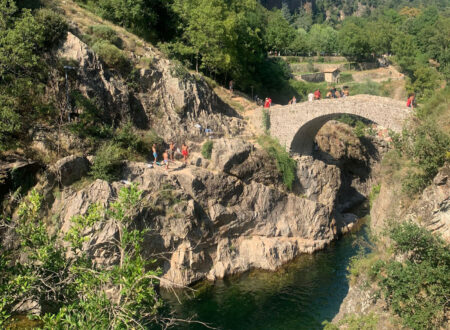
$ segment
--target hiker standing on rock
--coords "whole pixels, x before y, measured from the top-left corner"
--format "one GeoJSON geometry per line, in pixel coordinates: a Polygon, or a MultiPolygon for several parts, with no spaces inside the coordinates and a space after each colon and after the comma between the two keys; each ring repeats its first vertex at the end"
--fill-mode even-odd
{"type": "Polygon", "coordinates": [[[187,166],[187,160],[189,152],[188,150],[188,146],[184,143],[183,142],[182,149],[182,153],[184,160],[184,161],[187,166]]]}
{"type": "Polygon", "coordinates": [[[173,163],[174,159],[175,145],[173,141],[172,141],[169,146],[169,153],[170,159],[173,163]]]}
{"type": "Polygon", "coordinates": [[[267,97],[265,100],[264,108],[268,108],[266,109],[270,108],[272,101],[271,99],[267,97]]]}
{"type": "Polygon", "coordinates": [[[158,157],[157,153],[156,144],[154,144],[152,145],[152,149],[154,160],[154,166],[156,166],[157,160],[157,155],[158,157]]]}

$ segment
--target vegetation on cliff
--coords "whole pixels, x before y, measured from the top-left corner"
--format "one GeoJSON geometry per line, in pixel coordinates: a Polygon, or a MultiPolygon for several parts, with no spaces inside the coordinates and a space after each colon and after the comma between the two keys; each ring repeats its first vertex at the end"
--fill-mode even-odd
{"type": "Polygon", "coordinates": [[[450,279],[448,275],[450,271],[450,249],[449,245],[425,229],[412,222],[400,222],[391,222],[387,234],[392,242],[387,249],[376,250],[367,256],[354,258],[350,267],[350,277],[355,282],[358,277],[367,276],[370,286],[377,286],[377,294],[385,300],[391,311],[400,317],[405,326],[415,329],[435,329],[447,325],[447,314],[449,309],[450,285],[450,279]]]}
{"type": "Polygon", "coordinates": [[[41,314],[33,317],[40,322],[36,324],[50,329],[81,328],[91,329],[96,328],[136,328],[143,329],[146,325],[164,322],[157,311],[162,304],[156,292],[159,281],[160,270],[153,266],[153,260],[146,259],[141,255],[143,238],[146,231],[135,227],[133,220],[141,201],[141,194],[135,185],[121,189],[117,201],[112,202],[104,209],[98,205],[92,205],[86,215],[75,216],[72,220],[72,225],[63,238],[55,234],[49,234],[49,225],[41,216],[42,197],[34,190],[22,203],[19,208],[19,219],[15,221],[2,219],[1,228],[9,228],[18,239],[19,244],[14,249],[0,255],[0,291],[2,295],[0,302],[0,326],[7,327],[11,316],[17,313],[27,313],[34,308],[41,308],[41,314]],[[93,256],[93,251],[86,251],[85,244],[91,239],[92,231],[100,231],[106,227],[111,228],[118,234],[110,237],[104,246],[117,260],[116,264],[107,266],[96,263],[93,256]]]}

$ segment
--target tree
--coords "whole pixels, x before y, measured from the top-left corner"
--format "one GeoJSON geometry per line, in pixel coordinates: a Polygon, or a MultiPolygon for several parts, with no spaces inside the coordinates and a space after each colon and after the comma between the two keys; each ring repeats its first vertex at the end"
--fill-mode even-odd
{"type": "Polygon", "coordinates": [[[310,46],[312,51],[319,55],[323,53],[331,54],[337,51],[337,34],[335,30],[331,27],[326,25],[314,24],[309,32],[310,46]]]}
{"type": "Polygon", "coordinates": [[[270,12],[267,25],[266,34],[267,48],[273,50],[282,51],[285,53],[287,49],[291,44],[295,37],[295,32],[283,15],[283,13],[279,10],[274,10],[270,12]]]}
{"type": "Polygon", "coordinates": [[[370,44],[370,40],[368,36],[367,29],[364,24],[362,19],[351,18],[353,19],[348,19],[344,22],[343,27],[339,30],[338,37],[338,42],[340,49],[343,55],[351,56],[355,56],[359,59],[363,59],[368,57],[373,51],[370,44]]]}

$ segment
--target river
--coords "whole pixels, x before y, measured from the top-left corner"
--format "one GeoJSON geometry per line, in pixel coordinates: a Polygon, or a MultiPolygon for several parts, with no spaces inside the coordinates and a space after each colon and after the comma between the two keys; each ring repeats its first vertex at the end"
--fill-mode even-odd
{"type": "MultiPolygon", "coordinates": [[[[204,281],[193,288],[197,290],[194,297],[187,297],[186,292],[177,292],[182,304],[179,304],[173,293],[162,291],[163,298],[177,317],[186,319],[192,317],[220,329],[272,329],[321,329],[323,320],[330,320],[338,313],[340,305],[348,291],[347,269],[351,257],[357,254],[358,246],[354,244],[362,239],[367,241],[367,231],[364,224],[360,229],[348,235],[333,243],[325,249],[312,255],[301,255],[295,260],[275,272],[257,270],[219,280],[214,283],[204,281]]],[[[206,329],[202,325],[195,324],[180,324],[177,329],[206,329]]],[[[359,208],[357,214],[368,213],[367,206],[359,208]]]]}

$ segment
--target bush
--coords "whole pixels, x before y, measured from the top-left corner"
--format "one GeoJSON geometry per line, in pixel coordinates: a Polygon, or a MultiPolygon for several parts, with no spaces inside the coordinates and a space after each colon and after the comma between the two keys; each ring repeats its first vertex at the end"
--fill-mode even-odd
{"type": "Polygon", "coordinates": [[[345,83],[353,81],[353,77],[351,73],[341,73],[340,75],[339,82],[341,83],[345,83]]]}
{"type": "Polygon", "coordinates": [[[134,132],[133,126],[131,122],[127,122],[127,123],[117,130],[113,139],[114,143],[119,147],[126,150],[130,151],[134,151],[140,153],[145,153],[146,149],[144,141],[134,132]]]}
{"type": "Polygon", "coordinates": [[[111,27],[104,25],[95,25],[89,27],[88,31],[92,36],[94,41],[96,41],[105,40],[114,45],[120,48],[122,46],[122,42],[116,31],[111,28],[111,27]]]}
{"type": "Polygon", "coordinates": [[[401,254],[407,257],[405,262],[390,260],[380,273],[380,285],[385,298],[391,309],[403,319],[405,326],[415,329],[436,329],[445,326],[446,318],[446,312],[448,312],[450,291],[450,248],[447,244],[422,227],[410,222],[393,225],[390,230],[390,237],[394,242],[393,246],[395,254],[401,254]]]}
{"type": "Polygon", "coordinates": [[[211,157],[213,146],[213,141],[209,140],[202,145],[202,148],[201,153],[203,157],[207,159],[211,159],[211,157]]]}
{"type": "Polygon", "coordinates": [[[123,154],[121,150],[118,146],[111,143],[107,143],[109,144],[105,144],[99,148],[95,156],[93,164],[90,174],[95,179],[99,179],[111,182],[119,178],[123,156],[123,154]]]}
{"type": "Polygon", "coordinates": [[[267,135],[258,137],[258,142],[271,157],[275,159],[277,168],[282,177],[284,185],[289,189],[287,190],[292,190],[292,186],[295,180],[296,176],[296,168],[297,164],[296,161],[289,157],[289,153],[280,145],[278,141],[274,139],[267,135]]]}
{"type": "Polygon", "coordinates": [[[265,109],[263,109],[262,112],[263,127],[267,134],[270,130],[270,115],[269,110],[265,109]]]}
{"type": "Polygon", "coordinates": [[[372,207],[373,203],[378,196],[380,192],[381,188],[381,184],[377,184],[379,185],[373,185],[371,191],[369,195],[369,199],[370,207],[372,207]]]}
{"type": "Polygon", "coordinates": [[[361,138],[365,136],[365,132],[367,127],[366,126],[362,121],[358,120],[356,123],[354,130],[355,135],[359,138],[361,138]]]}
{"type": "Polygon", "coordinates": [[[44,47],[48,49],[50,48],[60,40],[66,36],[68,29],[68,25],[65,19],[60,15],[51,10],[43,8],[45,9],[39,9],[36,14],[36,18],[37,22],[43,26],[44,47]]]}
{"type": "Polygon", "coordinates": [[[100,40],[95,42],[92,48],[109,68],[114,68],[122,72],[128,71],[130,64],[127,58],[121,50],[116,46],[105,40],[100,40]]]}

